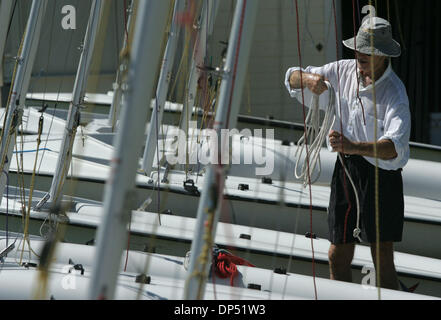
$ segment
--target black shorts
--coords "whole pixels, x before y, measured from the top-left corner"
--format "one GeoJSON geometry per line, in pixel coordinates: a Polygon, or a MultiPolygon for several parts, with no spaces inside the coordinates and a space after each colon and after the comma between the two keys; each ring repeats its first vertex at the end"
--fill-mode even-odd
{"type": "MultiPolygon", "coordinates": [[[[353,235],[357,220],[357,205],[353,187],[346,175],[346,186],[344,186],[344,171],[339,158],[337,158],[331,184],[331,193],[328,211],[329,241],[334,244],[353,243],[358,241],[353,235]],[[348,213],[349,203],[351,208],[348,213]]],[[[398,242],[402,240],[402,236],[404,217],[404,202],[401,169],[391,171],[378,168],[379,180],[379,220],[380,242],[398,242]]],[[[341,156],[356,187],[360,205],[360,220],[361,238],[364,242],[375,243],[377,238],[376,229],[375,188],[375,167],[361,156],[341,156]]]]}

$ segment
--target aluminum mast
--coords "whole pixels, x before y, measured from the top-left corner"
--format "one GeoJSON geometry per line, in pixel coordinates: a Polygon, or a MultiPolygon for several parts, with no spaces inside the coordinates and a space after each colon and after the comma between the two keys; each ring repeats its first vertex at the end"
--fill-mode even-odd
{"type": "MultiPolygon", "coordinates": [[[[236,5],[232,29],[230,35],[227,57],[221,85],[218,109],[213,128],[217,134],[217,146],[223,149],[221,134],[221,130],[230,128],[235,125],[239,109],[248,62],[258,6],[258,0],[239,0],[236,5]]],[[[204,184],[198,209],[196,226],[191,248],[190,261],[184,293],[184,299],[203,299],[209,269],[212,259],[212,244],[214,240],[223,196],[223,189],[225,178],[223,174],[223,166],[220,161],[218,165],[211,163],[204,178],[204,184]]],[[[223,152],[218,152],[220,159],[223,152]]]]}
{"type": "Polygon", "coordinates": [[[89,295],[89,299],[113,299],[117,277],[121,262],[122,253],[127,242],[127,226],[132,208],[136,205],[132,201],[139,158],[138,156],[142,146],[145,129],[145,122],[151,115],[150,101],[152,97],[157,67],[160,61],[161,45],[165,31],[167,18],[171,5],[169,0],[143,0],[139,2],[133,43],[126,83],[127,90],[123,95],[122,115],[119,128],[116,137],[114,154],[111,163],[111,174],[105,188],[103,212],[103,219],[97,231],[97,254],[93,268],[89,295]]]}

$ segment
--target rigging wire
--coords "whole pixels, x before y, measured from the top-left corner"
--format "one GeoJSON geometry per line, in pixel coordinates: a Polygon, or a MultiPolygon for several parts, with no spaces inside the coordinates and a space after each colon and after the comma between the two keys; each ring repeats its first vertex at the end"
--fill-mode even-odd
{"type": "MultiPolygon", "coordinates": [[[[305,145],[306,151],[307,171],[309,190],[310,206],[310,232],[312,236],[312,193],[310,173],[308,144],[305,145]]],[[[300,67],[302,64],[302,60],[300,38],[300,32],[299,17],[298,2],[299,1],[295,0],[296,17],[297,27],[297,42],[299,61],[300,67]]],[[[313,281],[314,287],[314,296],[317,301],[317,293],[315,265],[315,257],[314,250],[313,237],[311,237],[312,266],[313,281]]],[[[305,140],[307,141],[308,139],[306,127],[306,119],[305,110],[304,95],[303,78],[302,71],[300,71],[300,77],[302,100],[303,114],[304,124],[304,128],[305,140]]]]}
{"type": "MultiPolygon", "coordinates": [[[[349,176],[341,154],[344,154],[343,137],[344,133],[343,126],[341,103],[340,78],[340,74],[339,63],[337,60],[337,72],[338,94],[338,99],[340,127],[342,151],[339,157],[341,164],[344,169],[343,174],[343,187],[346,200],[348,203],[348,207],[345,215],[343,235],[343,243],[346,244],[347,242],[347,225],[350,212],[352,208],[352,203],[349,194],[346,177],[349,176]]],[[[332,4],[333,8],[334,18],[335,36],[336,48],[336,56],[339,60],[339,49],[338,51],[339,44],[338,31],[337,22],[337,15],[336,11],[335,0],[333,0],[332,4]]],[[[361,101],[358,95],[359,89],[358,87],[359,83],[357,80],[357,96],[361,104],[361,101]]],[[[354,25],[354,38],[356,38],[356,31],[354,25]]],[[[358,197],[356,189],[354,189],[355,196],[358,197]]],[[[357,75],[357,66],[355,63],[355,71],[357,75]]],[[[359,234],[357,227],[357,238],[359,234]]],[[[355,18],[355,12],[353,12],[354,16],[355,18]]],[[[350,182],[353,180],[349,178],[350,182]]],[[[355,1],[353,0],[353,5],[355,1]]],[[[363,114],[364,117],[364,111],[363,114]]]]}
{"type": "MultiPolygon", "coordinates": [[[[124,0],[123,4],[123,8],[124,12],[123,11],[124,25],[124,36],[126,40],[127,41],[123,41],[124,45],[122,50],[125,51],[130,57],[129,37],[129,33],[127,28],[128,26],[128,7],[127,0],[124,0]]],[[[125,259],[124,272],[126,271],[129,257],[129,252],[131,240],[131,232],[132,214],[130,210],[130,212],[128,221],[127,240],[126,255],[125,259]]],[[[117,16],[117,9],[115,5],[115,19],[117,16]]],[[[120,65],[119,61],[117,61],[117,65],[120,65]]],[[[114,24],[118,25],[118,22],[114,24]]],[[[117,42],[117,47],[119,48],[118,44],[117,42]]],[[[120,104],[120,101],[116,102],[120,104]]],[[[115,111],[116,113],[116,109],[115,107],[115,111]]],[[[116,122],[116,118],[115,116],[115,120],[116,122]]],[[[125,69],[128,70],[128,68],[125,69]]]]}
{"type": "MultiPolygon", "coordinates": [[[[65,233],[65,225],[61,219],[61,222],[57,216],[56,223],[51,223],[52,215],[57,214],[54,212],[49,212],[49,221],[52,226],[54,226],[48,236],[48,241],[46,244],[48,248],[48,255],[46,263],[39,270],[39,278],[38,276],[39,285],[35,293],[36,297],[40,299],[45,296],[47,288],[48,274],[49,266],[51,262],[51,257],[59,240],[60,240],[65,233]]],[[[65,212],[68,206],[62,205],[58,208],[53,208],[50,210],[58,211],[58,216],[62,216],[67,217],[65,212]]],[[[106,31],[104,31],[107,19],[105,21],[101,21],[100,26],[100,33],[101,35],[106,31]]],[[[74,141],[72,138],[69,147],[69,153],[67,156],[68,159],[72,157],[72,148],[74,141]]],[[[105,9],[103,11],[103,19],[108,17],[109,7],[105,5],[105,9]]],[[[70,168],[65,164],[62,171],[62,175],[66,175],[70,168]]],[[[70,192],[73,194],[77,180],[73,179],[70,192]]],[[[94,56],[96,57],[102,48],[98,48],[94,47],[94,56]]],[[[55,196],[56,200],[60,195],[62,190],[59,190],[55,196]]],[[[77,128],[74,125],[74,135],[77,128]]],[[[46,220],[40,228],[40,231],[46,221],[46,220]]],[[[97,64],[92,61],[92,65],[97,64]]],[[[97,36],[97,40],[101,37],[97,36]]],[[[66,56],[66,64],[67,62],[67,54],[66,56]]],[[[35,165],[34,167],[34,173],[35,171],[35,165]]]]}
{"type": "MultiPolygon", "coordinates": [[[[196,277],[200,279],[197,297],[201,297],[203,288],[202,287],[205,270],[209,260],[212,261],[212,252],[214,236],[212,235],[215,213],[220,208],[222,208],[223,196],[223,192],[225,184],[225,180],[221,179],[224,169],[221,161],[218,159],[218,164],[211,164],[214,170],[215,180],[217,181],[216,186],[211,190],[212,194],[216,199],[215,201],[217,205],[205,209],[205,211],[208,216],[205,226],[204,241],[200,256],[198,257],[198,261],[201,265],[201,272],[195,271],[189,277],[196,277]]],[[[235,54],[233,70],[231,70],[231,89],[229,95],[225,127],[229,128],[229,121],[236,79],[240,48],[241,48],[241,41],[243,33],[244,20],[247,1],[244,0],[241,12],[237,44],[237,49],[235,54]]],[[[217,157],[222,157],[219,153],[217,157]]]]}
{"type": "MultiPolygon", "coordinates": [[[[30,214],[35,180],[36,172],[35,168],[36,169],[38,157],[39,149],[41,142],[41,136],[43,128],[43,119],[44,121],[43,114],[42,114],[39,121],[38,136],[37,141],[36,156],[35,154],[34,166],[33,170],[30,184],[30,188],[28,198],[28,206],[25,219],[24,234],[24,239],[28,244],[30,248],[29,232],[30,216],[30,214]]],[[[23,253],[23,250],[22,253],[20,260],[20,264],[23,253]]],[[[24,251],[24,241],[23,244],[23,248],[22,248],[24,251]]]]}
{"type": "MultiPolygon", "coordinates": [[[[374,34],[370,32],[370,45],[372,49],[372,52],[370,57],[371,61],[371,71],[373,104],[374,114],[374,142],[373,147],[375,162],[375,213],[376,235],[376,275],[377,285],[378,299],[381,300],[381,290],[380,283],[381,285],[380,275],[380,235],[379,216],[380,212],[379,203],[379,165],[377,144],[378,128],[377,118],[378,118],[377,112],[376,91],[375,84],[376,80],[375,76],[374,59],[374,34]]],[[[372,0],[369,0],[369,5],[373,6],[372,5],[372,0]]]]}
{"type": "MultiPolygon", "coordinates": [[[[55,115],[58,107],[58,102],[56,102],[54,106],[54,109],[50,120],[49,127],[46,139],[45,140],[42,154],[40,162],[38,168],[37,172],[39,175],[42,166],[45,154],[49,140],[49,137],[52,129],[53,123],[55,119],[55,115]]],[[[73,32],[70,32],[70,35],[64,62],[63,71],[65,72],[67,69],[67,64],[69,60],[69,56],[68,52],[70,52],[72,46],[73,38],[73,32]]],[[[65,77],[62,77],[61,82],[60,80],[59,84],[56,97],[56,101],[58,101],[60,97],[61,91],[62,88],[64,83],[65,77]]]]}

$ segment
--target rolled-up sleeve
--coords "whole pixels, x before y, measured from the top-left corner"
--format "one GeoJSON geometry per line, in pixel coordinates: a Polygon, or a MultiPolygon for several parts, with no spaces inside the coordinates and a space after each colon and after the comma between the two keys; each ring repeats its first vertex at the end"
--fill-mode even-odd
{"type": "MultiPolygon", "coordinates": [[[[293,72],[301,70],[305,73],[319,74],[325,77],[331,84],[335,89],[336,85],[334,82],[336,78],[334,74],[336,62],[319,67],[309,66],[305,69],[298,67],[292,67],[288,69],[285,75],[285,86],[289,93],[292,98],[296,98],[301,104],[304,99],[304,101],[307,107],[313,96],[313,94],[308,88],[304,88],[303,92],[303,100],[302,98],[302,89],[295,89],[291,88],[290,81],[290,77],[293,72]]],[[[324,93],[320,95],[319,101],[319,105],[320,109],[325,110],[327,106],[329,99],[329,92],[325,91],[324,93]]]]}
{"type": "Polygon", "coordinates": [[[390,139],[393,143],[397,154],[396,158],[389,160],[381,160],[383,167],[392,170],[403,168],[408,162],[410,152],[409,147],[409,143],[411,127],[411,120],[409,108],[408,104],[400,104],[395,107],[390,107],[385,115],[384,124],[384,133],[378,140],[390,139]]]}

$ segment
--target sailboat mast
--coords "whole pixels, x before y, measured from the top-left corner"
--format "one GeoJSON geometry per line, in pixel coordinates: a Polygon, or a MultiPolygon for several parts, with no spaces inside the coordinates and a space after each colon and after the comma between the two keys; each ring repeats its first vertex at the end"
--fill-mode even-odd
{"type": "Polygon", "coordinates": [[[151,117],[150,123],[147,134],[141,169],[143,170],[145,175],[150,175],[153,165],[153,161],[157,144],[158,137],[157,133],[162,122],[165,104],[171,78],[171,73],[175,58],[178,41],[179,40],[180,30],[177,20],[177,15],[185,9],[185,1],[181,0],[175,0],[173,17],[166,47],[163,60],[159,79],[156,93],[155,102],[151,117]]]}
{"type": "MultiPolygon", "coordinates": [[[[121,86],[122,82],[122,75],[125,68],[127,68],[125,61],[121,61],[121,63],[118,68],[117,73],[116,79],[114,85],[114,92],[110,109],[108,123],[112,128],[113,133],[118,116],[121,103],[121,98],[122,90],[121,86]]],[[[133,0],[129,4],[127,9],[127,25],[124,26],[125,29],[124,34],[123,50],[127,49],[129,39],[128,38],[128,34],[130,29],[133,22],[133,4],[134,6],[133,0]]]]}
{"type": "Polygon", "coordinates": [[[62,195],[62,190],[70,165],[72,154],[72,149],[77,127],[79,126],[80,118],[80,109],[85,97],[85,89],[90,69],[91,61],[98,28],[104,8],[105,0],[94,0],[92,4],[88,24],[86,31],[79,64],[73,89],[72,100],[69,107],[69,111],[62,142],[50,190],[40,201],[36,206],[34,210],[38,210],[50,199],[53,207],[57,205],[61,199],[62,195]]]}
{"type": "Polygon", "coordinates": [[[21,50],[18,54],[16,71],[14,81],[12,85],[12,90],[8,104],[8,111],[6,121],[1,136],[0,159],[0,171],[1,175],[0,184],[0,203],[1,203],[6,185],[7,179],[3,173],[8,173],[15,144],[15,137],[18,131],[18,126],[20,125],[27,92],[29,87],[30,79],[38,47],[41,30],[48,0],[33,0],[28,21],[26,27],[21,50]]]}
{"type": "Polygon", "coordinates": [[[199,23],[199,29],[194,47],[193,58],[191,61],[190,75],[188,81],[187,88],[187,92],[184,96],[183,107],[179,126],[181,130],[187,134],[189,129],[188,125],[192,115],[196,100],[198,79],[203,71],[198,68],[203,68],[205,65],[207,46],[207,38],[211,36],[217,11],[219,4],[218,0],[206,0],[203,4],[201,12],[201,17],[199,23]]]}
{"type": "MultiPolygon", "coordinates": [[[[232,28],[230,35],[226,63],[223,71],[218,108],[214,124],[214,129],[217,134],[217,146],[223,149],[221,138],[221,130],[231,128],[232,119],[236,119],[238,115],[249,55],[251,50],[251,44],[258,6],[258,0],[239,0],[236,5],[232,28]]],[[[212,257],[212,246],[215,236],[217,224],[222,203],[224,182],[223,167],[219,161],[218,165],[210,164],[204,179],[204,184],[198,209],[196,226],[191,248],[190,261],[184,293],[184,299],[203,299],[205,286],[212,257]]]]}
{"type": "Polygon", "coordinates": [[[151,102],[157,67],[160,61],[161,45],[171,4],[169,0],[141,0],[139,4],[129,68],[126,83],[127,90],[123,95],[123,106],[119,129],[116,136],[114,155],[111,161],[111,175],[106,183],[103,210],[103,219],[97,231],[97,254],[93,268],[89,295],[89,299],[113,299],[118,271],[120,267],[122,254],[127,237],[127,226],[132,208],[136,205],[133,200],[136,172],[138,166],[139,152],[142,146],[145,129],[145,120],[151,117],[150,100],[151,102]]]}

